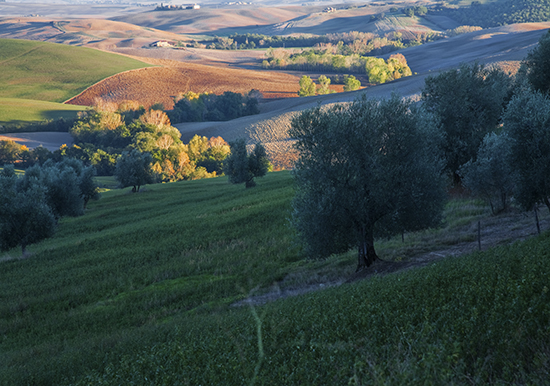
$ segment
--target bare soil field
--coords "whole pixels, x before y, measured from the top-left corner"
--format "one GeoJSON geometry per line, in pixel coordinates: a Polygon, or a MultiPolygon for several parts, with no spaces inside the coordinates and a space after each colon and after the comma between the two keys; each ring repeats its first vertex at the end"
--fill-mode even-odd
{"type": "Polygon", "coordinates": [[[79,95],[71,99],[66,103],[89,106],[94,104],[96,98],[119,103],[125,100],[134,100],[147,107],[160,101],[167,109],[173,108],[173,99],[178,93],[190,91],[202,93],[206,92],[218,94],[228,91],[246,93],[253,89],[259,90],[265,98],[285,98],[297,96],[299,78],[297,76],[278,72],[266,72],[246,70],[234,68],[208,66],[200,64],[152,59],[142,59],[153,64],[161,65],[162,67],[145,68],[118,74],[104,80],[89,88],[79,95]]]}

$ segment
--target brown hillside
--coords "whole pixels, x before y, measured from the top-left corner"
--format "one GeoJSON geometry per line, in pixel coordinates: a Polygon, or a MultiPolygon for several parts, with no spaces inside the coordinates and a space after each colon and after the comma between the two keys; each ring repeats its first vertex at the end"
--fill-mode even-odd
{"type": "Polygon", "coordinates": [[[297,96],[299,78],[293,75],[277,72],[257,71],[220,67],[216,67],[192,63],[184,63],[166,60],[145,59],[151,63],[161,65],[162,67],[145,68],[118,74],[104,80],[89,88],[79,95],[66,102],[72,104],[90,106],[98,98],[119,103],[125,100],[134,100],[147,107],[155,103],[159,102],[169,109],[173,108],[173,99],[178,93],[190,91],[201,93],[206,92],[218,94],[228,91],[243,93],[247,93],[252,89],[260,90],[265,99],[293,97],[297,96]]]}

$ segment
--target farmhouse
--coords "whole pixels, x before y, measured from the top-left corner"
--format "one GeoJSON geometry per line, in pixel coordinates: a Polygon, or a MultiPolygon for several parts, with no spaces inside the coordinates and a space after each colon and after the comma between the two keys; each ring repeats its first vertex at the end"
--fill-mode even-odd
{"type": "Polygon", "coordinates": [[[168,41],[162,40],[154,42],[150,44],[149,43],[149,47],[173,47],[174,45],[173,43],[168,41]]]}

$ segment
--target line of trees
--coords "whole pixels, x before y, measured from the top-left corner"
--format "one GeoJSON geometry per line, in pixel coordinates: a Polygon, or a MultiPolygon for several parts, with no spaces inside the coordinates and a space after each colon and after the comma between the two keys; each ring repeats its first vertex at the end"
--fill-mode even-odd
{"type": "MultiPolygon", "coordinates": [[[[204,40],[187,45],[200,48],[228,50],[266,48],[302,48],[307,47],[330,48],[343,55],[358,54],[362,55],[371,54],[383,54],[410,46],[416,45],[442,38],[442,35],[434,32],[407,32],[406,37],[400,32],[396,31],[380,35],[368,32],[351,31],[344,33],[334,33],[323,35],[316,35],[304,34],[296,36],[271,36],[259,34],[233,34],[226,37],[217,37],[211,40],[204,40]]],[[[408,8],[407,12],[414,14],[416,8],[426,8],[421,6],[408,8]]],[[[385,14],[374,17],[380,19],[384,18],[385,14]]]]}
{"type": "Polygon", "coordinates": [[[422,103],[418,105],[394,95],[388,100],[369,100],[364,97],[350,104],[306,110],[293,119],[289,134],[295,141],[300,155],[295,167],[296,187],[292,221],[305,245],[305,252],[312,257],[323,257],[355,247],[358,251],[358,270],[370,266],[377,259],[374,238],[438,225],[445,200],[445,181],[462,184],[490,203],[494,213],[507,208],[511,196],[525,210],[532,210],[542,203],[550,210],[550,79],[545,69],[550,61],[550,31],[523,62],[521,70],[514,79],[497,69],[489,69],[477,64],[461,67],[427,79],[422,95],[422,103]]]}
{"type": "Polygon", "coordinates": [[[324,75],[319,76],[317,80],[319,87],[316,86],[314,82],[310,77],[303,75],[300,79],[299,83],[300,87],[298,94],[301,97],[319,95],[323,95],[336,92],[328,88],[334,79],[336,84],[343,83],[344,84],[344,92],[358,90],[361,86],[361,82],[352,75],[344,75],[341,80],[339,76],[333,77],[328,77],[324,75]]]}
{"type": "Polygon", "coordinates": [[[366,57],[354,54],[347,56],[333,54],[327,51],[306,50],[300,53],[292,54],[285,50],[273,50],[268,53],[268,59],[263,62],[264,68],[283,69],[292,69],[304,71],[335,72],[347,72],[367,74],[369,78],[369,83],[376,84],[381,84],[393,80],[412,75],[412,71],[407,64],[406,58],[401,54],[393,54],[386,60],[374,57],[366,57]]]}
{"type": "Polygon", "coordinates": [[[174,109],[167,112],[172,123],[211,121],[225,121],[238,118],[243,116],[259,114],[259,99],[261,99],[261,93],[256,90],[252,90],[246,95],[227,91],[220,95],[205,93],[195,93],[191,91],[180,95],[176,97],[174,109]]]}

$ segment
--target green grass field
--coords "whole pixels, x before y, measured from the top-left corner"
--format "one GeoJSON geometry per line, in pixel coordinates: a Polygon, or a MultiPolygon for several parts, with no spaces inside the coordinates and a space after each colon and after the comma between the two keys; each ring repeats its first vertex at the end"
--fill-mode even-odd
{"type": "MultiPolygon", "coordinates": [[[[316,276],[351,275],[356,260],[353,252],[318,261],[304,260],[289,223],[293,190],[290,172],[276,172],[258,180],[258,187],[245,190],[243,185],[230,185],[225,177],[145,186],[141,193],[131,194],[128,189],[107,191],[99,201],[91,202],[84,217],[62,219],[55,237],[28,248],[32,255],[23,259],[18,249],[0,256],[0,385],[48,385],[77,384],[198,385],[305,385],[544,384],[550,369],[550,235],[466,257],[447,259],[429,266],[257,306],[234,307],[230,304],[251,294],[258,294],[289,276],[309,282],[316,276]]],[[[448,205],[446,227],[462,227],[460,218],[474,219],[488,209],[474,203],[459,202],[448,205]]],[[[391,241],[379,244],[381,256],[390,256],[391,241]]],[[[431,231],[427,244],[437,239],[437,231],[431,231]]],[[[415,237],[407,235],[406,240],[416,244],[415,237]]]]}
{"type": "Polygon", "coordinates": [[[62,102],[78,94],[93,84],[107,77],[123,71],[150,66],[142,62],[122,56],[88,48],[41,42],[16,39],[0,39],[0,95],[4,98],[12,98],[62,102]]]}
{"type": "Polygon", "coordinates": [[[19,125],[31,122],[60,119],[58,118],[72,119],[77,117],[77,112],[87,109],[85,107],[44,101],[9,98],[0,98],[0,125],[19,125]]]}

